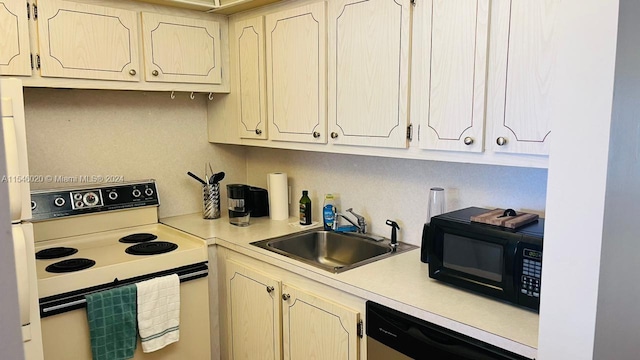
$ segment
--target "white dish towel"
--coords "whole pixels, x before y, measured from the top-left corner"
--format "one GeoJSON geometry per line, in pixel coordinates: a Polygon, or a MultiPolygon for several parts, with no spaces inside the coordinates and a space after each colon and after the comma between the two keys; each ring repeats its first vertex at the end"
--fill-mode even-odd
{"type": "Polygon", "coordinates": [[[173,274],[137,283],[137,313],[139,333],[141,340],[142,348],[145,353],[152,352],[161,349],[170,344],[179,341],[180,293],[180,284],[178,274],[173,274]]]}

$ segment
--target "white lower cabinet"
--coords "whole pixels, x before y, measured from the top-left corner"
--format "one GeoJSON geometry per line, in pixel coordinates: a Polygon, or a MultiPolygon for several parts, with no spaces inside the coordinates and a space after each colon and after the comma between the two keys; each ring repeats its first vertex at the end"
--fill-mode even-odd
{"type": "Polygon", "coordinates": [[[230,340],[229,359],[281,359],[280,319],[281,315],[280,282],[262,273],[250,269],[233,261],[226,262],[227,311],[230,340]]]}
{"type": "Polygon", "coordinates": [[[283,349],[285,359],[358,359],[357,331],[359,316],[358,312],[291,285],[282,284],[283,328],[283,349]]]}
{"type": "Polygon", "coordinates": [[[226,294],[225,304],[228,330],[220,332],[228,334],[226,343],[228,347],[227,359],[303,359],[352,360],[359,359],[360,340],[359,329],[361,330],[360,311],[333,300],[337,297],[364,309],[364,301],[311,281],[277,268],[263,270],[270,265],[250,259],[242,259],[242,262],[226,258],[225,263],[225,288],[222,292],[226,294]],[[244,264],[249,261],[256,261],[250,265],[244,264]]]}

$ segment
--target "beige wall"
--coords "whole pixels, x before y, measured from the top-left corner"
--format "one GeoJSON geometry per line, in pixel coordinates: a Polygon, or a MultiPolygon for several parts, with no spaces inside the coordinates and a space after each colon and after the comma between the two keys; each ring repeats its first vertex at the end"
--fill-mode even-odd
{"type": "MultiPolygon", "coordinates": [[[[167,92],[157,93],[149,92],[91,90],[73,90],[24,88],[30,174],[36,175],[68,176],[72,178],[85,175],[111,175],[122,176],[126,181],[153,178],[157,180],[161,199],[159,213],[161,217],[197,212],[201,211],[200,184],[186,175],[187,170],[204,177],[204,164],[210,162],[215,171],[225,171],[227,175],[223,183],[246,182],[246,168],[243,148],[238,147],[214,145],[207,142],[206,95],[198,94],[191,100],[188,93],[176,93],[173,101],[167,92]]],[[[32,189],[38,189],[70,185],[54,181],[32,184],[32,189]]]]}
{"type": "Polygon", "coordinates": [[[512,208],[544,215],[547,174],[547,169],[537,169],[413,160],[330,154],[258,148],[248,148],[247,153],[248,180],[251,185],[265,186],[268,172],[287,172],[292,192],[291,215],[297,214],[297,205],[303,189],[307,189],[312,200],[314,221],[321,221],[320,211],[325,193],[339,194],[342,211],[352,206],[354,211],[366,217],[372,233],[389,236],[390,229],[385,223],[386,218],[396,221],[401,228],[399,240],[419,245],[423,226],[427,213],[427,201],[429,188],[435,186],[445,187],[446,209],[451,210],[469,206],[512,208]]]}
{"type": "MultiPolygon", "coordinates": [[[[369,220],[371,232],[387,236],[390,230],[384,223],[387,218],[397,221],[401,227],[400,240],[418,245],[425,217],[428,189],[433,186],[446,187],[447,209],[451,210],[467,206],[506,207],[543,214],[545,205],[547,170],[535,169],[342,155],[209,144],[207,140],[206,116],[207,102],[206,95],[197,94],[194,100],[189,99],[189,93],[176,93],[175,99],[170,99],[169,93],[122,91],[41,89],[25,88],[25,105],[30,167],[30,174],[75,177],[83,175],[117,175],[129,180],[152,178],[157,179],[161,198],[160,217],[201,212],[199,184],[185,174],[188,170],[203,175],[205,162],[210,162],[215,171],[224,171],[228,174],[222,185],[236,182],[265,187],[267,173],[278,171],[287,172],[292,190],[291,216],[297,213],[296,205],[303,189],[308,189],[314,205],[313,221],[320,221],[319,214],[324,194],[330,192],[339,195],[341,210],[351,207],[369,220]]],[[[31,184],[36,189],[70,185],[57,182],[31,184]]],[[[222,200],[227,198],[223,187],[222,200]]]]}

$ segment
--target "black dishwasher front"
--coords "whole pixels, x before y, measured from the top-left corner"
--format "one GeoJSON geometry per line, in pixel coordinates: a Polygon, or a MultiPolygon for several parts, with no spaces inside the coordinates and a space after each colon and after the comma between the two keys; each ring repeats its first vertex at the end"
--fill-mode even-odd
{"type": "Polygon", "coordinates": [[[366,306],[366,325],[368,356],[368,360],[379,359],[391,360],[408,358],[431,360],[526,360],[527,358],[428,322],[368,300],[366,306]]]}

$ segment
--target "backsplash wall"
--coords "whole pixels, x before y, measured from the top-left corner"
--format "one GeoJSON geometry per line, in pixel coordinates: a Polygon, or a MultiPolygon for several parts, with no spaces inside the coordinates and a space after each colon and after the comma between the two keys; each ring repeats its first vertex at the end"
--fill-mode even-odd
{"type": "MultiPolygon", "coordinates": [[[[92,90],[73,90],[24,88],[25,111],[30,174],[37,175],[65,176],[69,179],[77,179],[81,176],[110,176],[123,177],[126,181],[153,178],[157,180],[161,204],[159,211],[160,217],[178,215],[202,211],[200,184],[186,175],[187,170],[204,177],[205,163],[210,162],[215,171],[226,171],[225,182],[246,182],[246,170],[244,149],[239,147],[214,145],[207,142],[207,95],[197,94],[192,101],[187,93],[176,93],[173,100],[168,92],[151,92],[92,90]]],[[[31,183],[32,189],[39,189],[75,185],[58,181],[31,183]]]]}
{"type": "MultiPolygon", "coordinates": [[[[308,189],[313,203],[313,220],[318,221],[324,193],[338,194],[340,210],[351,207],[368,219],[370,232],[389,236],[389,227],[384,224],[386,219],[397,221],[401,228],[399,240],[419,245],[422,226],[426,217],[427,196],[430,186],[445,187],[447,211],[469,206],[514,208],[544,215],[546,190],[547,170],[523,168],[331,154],[210,144],[207,140],[206,118],[207,102],[206,95],[198,94],[191,100],[188,93],[176,93],[175,99],[170,99],[169,93],[93,90],[72,90],[25,88],[25,108],[30,171],[34,175],[65,176],[69,177],[117,175],[129,180],[156,178],[161,198],[160,217],[201,212],[201,191],[198,183],[186,175],[187,170],[203,175],[205,162],[210,162],[215,171],[225,171],[227,175],[222,184],[243,183],[265,187],[267,174],[278,171],[287,172],[292,190],[290,215],[297,215],[297,204],[303,189],[308,189]]],[[[67,182],[32,183],[33,189],[67,186],[67,182]]],[[[222,199],[226,199],[226,190],[222,185],[222,199]]]]}
{"type": "Polygon", "coordinates": [[[320,213],[325,192],[339,195],[339,212],[350,208],[367,218],[370,232],[390,237],[390,227],[384,224],[386,219],[397,221],[401,229],[398,235],[400,241],[420,245],[422,228],[427,215],[427,203],[429,188],[436,186],[445,187],[446,211],[472,206],[506,208],[536,213],[544,217],[547,175],[547,169],[539,169],[384,158],[257,148],[247,148],[247,177],[250,185],[266,187],[267,174],[273,172],[286,172],[291,190],[290,216],[298,213],[297,205],[303,189],[308,190],[313,206],[312,221],[321,221],[320,213]]]}

